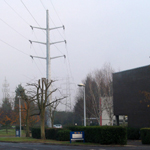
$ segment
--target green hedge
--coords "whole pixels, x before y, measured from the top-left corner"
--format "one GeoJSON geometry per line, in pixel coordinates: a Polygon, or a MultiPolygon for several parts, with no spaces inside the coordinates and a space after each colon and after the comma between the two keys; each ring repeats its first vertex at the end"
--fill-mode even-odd
{"type": "MultiPolygon", "coordinates": [[[[16,130],[20,130],[20,126],[16,126],[15,128],[16,130]]],[[[24,130],[24,128],[25,127],[21,126],[21,130],[24,130]]]]}
{"type": "MultiPolygon", "coordinates": [[[[45,135],[46,139],[53,139],[54,140],[58,139],[57,134],[58,130],[59,131],[64,129],[49,128],[46,128],[45,131],[45,135]]],[[[32,128],[31,133],[32,131],[32,137],[35,138],[40,139],[41,137],[41,131],[40,127],[38,128],[32,128]]]]}
{"type": "Polygon", "coordinates": [[[150,144],[150,128],[143,128],[140,130],[141,136],[142,144],[150,144]]]}
{"type": "Polygon", "coordinates": [[[46,129],[45,130],[45,135],[46,139],[51,139],[56,140],[57,138],[57,132],[64,129],[59,128],[48,128],[46,129]]]}
{"type": "Polygon", "coordinates": [[[57,133],[57,140],[62,141],[69,141],[70,139],[70,134],[71,130],[59,130],[57,133]]]}
{"type": "Polygon", "coordinates": [[[32,128],[31,130],[32,134],[32,138],[42,139],[41,138],[41,129],[39,128],[32,128]]]}
{"type": "Polygon", "coordinates": [[[135,128],[127,127],[127,139],[132,140],[139,140],[140,138],[140,128],[135,128]]]}
{"type": "Polygon", "coordinates": [[[122,127],[118,127],[120,126],[116,127],[102,127],[101,131],[101,135],[100,142],[102,144],[119,144],[123,145],[127,144],[127,132],[126,128],[122,127]]]}
{"type": "Polygon", "coordinates": [[[94,126],[84,127],[80,126],[82,127],[76,126],[75,126],[66,127],[72,131],[84,131],[85,133],[85,142],[90,142],[104,144],[118,144],[125,145],[127,142],[127,129],[123,127],[119,126],[94,126]]]}
{"type": "MultiPolygon", "coordinates": [[[[125,145],[127,142],[127,128],[126,128],[119,126],[91,126],[87,127],[79,126],[71,126],[66,128],[70,130],[62,129],[49,128],[45,129],[45,133],[46,139],[60,140],[64,141],[68,141],[69,139],[69,135],[70,131],[84,131],[85,133],[85,142],[97,143],[104,144],[116,144],[125,145]]],[[[40,133],[40,128],[32,128],[32,137],[35,138],[41,138],[40,133]]]]}

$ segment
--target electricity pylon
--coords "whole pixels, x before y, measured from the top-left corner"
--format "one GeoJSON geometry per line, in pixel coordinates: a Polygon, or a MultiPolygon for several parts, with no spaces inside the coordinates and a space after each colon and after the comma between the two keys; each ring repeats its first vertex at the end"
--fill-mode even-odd
{"type": "MultiPolygon", "coordinates": [[[[29,41],[32,45],[33,42],[36,43],[45,44],[46,46],[46,57],[32,56],[31,54],[31,58],[35,57],[36,58],[46,59],[46,77],[48,80],[49,83],[51,80],[51,59],[55,59],[56,58],[63,57],[65,58],[66,56],[65,55],[53,57],[51,58],[50,55],[50,45],[64,42],[66,43],[66,40],[54,42],[52,43],[50,43],[49,32],[51,30],[61,28],[65,29],[64,26],[52,28],[49,28],[49,12],[50,11],[46,10],[46,28],[37,27],[29,26],[33,29],[34,28],[44,30],[46,31],[46,43],[35,41],[34,41],[29,40],[29,41]]],[[[47,120],[47,123],[48,127],[52,127],[52,124],[50,116],[47,120]]],[[[48,98],[48,103],[50,103],[51,99],[51,97],[48,98]]],[[[51,89],[49,87],[49,90],[47,94],[49,94],[51,89]]],[[[51,108],[50,109],[51,111],[51,108]]]]}
{"type": "Polygon", "coordinates": [[[3,99],[9,98],[9,93],[8,95],[9,90],[8,86],[9,88],[9,84],[8,84],[5,76],[5,81],[4,82],[2,91],[3,93],[3,99]]]}

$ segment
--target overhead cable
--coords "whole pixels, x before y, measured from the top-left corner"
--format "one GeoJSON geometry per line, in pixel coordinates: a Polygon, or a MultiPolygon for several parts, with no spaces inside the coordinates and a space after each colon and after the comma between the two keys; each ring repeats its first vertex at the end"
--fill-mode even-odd
{"type": "Polygon", "coordinates": [[[39,23],[38,23],[32,14],[27,7],[23,2],[22,0],[21,1],[23,5],[26,9],[33,19],[38,25],[40,27],[39,23]]]}
{"type": "Polygon", "coordinates": [[[28,56],[30,56],[30,55],[16,48],[4,41],[0,39],[0,41],[12,48],[28,56]]]}
{"type": "Polygon", "coordinates": [[[55,12],[56,12],[56,14],[62,25],[63,25],[63,24],[55,8],[52,2],[52,0],[50,0],[51,3],[53,7],[55,12]]]}
{"type": "Polygon", "coordinates": [[[22,17],[19,13],[8,4],[9,3],[4,0],[5,3],[18,15],[25,23],[29,25],[29,23],[23,18],[22,17]]]}
{"type": "Polygon", "coordinates": [[[17,33],[27,40],[29,39],[27,38],[22,34],[17,31],[17,30],[10,26],[10,25],[0,18],[0,20],[8,26],[17,33]]]}
{"type": "Polygon", "coordinates": [[[41,3],[44,9],[46,10],[46,8],[43,3],[42,0],[40,0],[41,3]]]}

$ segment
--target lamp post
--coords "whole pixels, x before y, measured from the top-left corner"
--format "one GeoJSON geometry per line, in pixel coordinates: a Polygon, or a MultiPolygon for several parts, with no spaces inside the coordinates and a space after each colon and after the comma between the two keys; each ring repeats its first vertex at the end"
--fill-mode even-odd
{"type": "Polygon", "coordinates": [[[20,138],[21,136],[21,107],[20,96],[18,96],[19,100],[19,114],[20,126],[20,138]]]}
{"type": "Polygon", "coordinates": [[[86,107],[85,94],[85,85],[82,83],[78,84],[79,87],[83,87],[84,89],[84,126],[86,126],[86,107]]]}

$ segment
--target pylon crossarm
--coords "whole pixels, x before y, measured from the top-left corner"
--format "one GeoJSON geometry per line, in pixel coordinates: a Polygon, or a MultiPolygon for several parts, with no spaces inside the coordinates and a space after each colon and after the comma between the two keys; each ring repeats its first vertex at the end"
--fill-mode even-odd
{"type": "Polygon", "coordinates": [[[65,42],[66,44],[66,40],[62,41],[61,41],[50,43],[50,45],[60,43],[65,42]]]}
{"type": "Polygon", "coordinates": [[[30,25],[30,26],[32,29],[33,31],[34,28],[39,29],[46,30],[46,28],[36,27],[34,27],[30,25]]]}
{"type": "Polygon", "coordinates": [[[62,56],[51,57],[50,59],[53,59],[62,57],[66,58],[66,55],[62,55],[62,56]]]}
{"type": "Polygon", "coordinates": [[[30,56],[32,59],[35,58],[46,59],[45,57],[34,56],[30,55],[30,56]]]}
{"type": "Polygon", "coordinates": [[[46,45],[47,44],[43,42],[33,41],[29,40],[29,41],[31,44],[34,43],[38,43],[46,45]]]}
{"type": "Polygon", "coordinates": [[[61,28],[65,29],[64,24],[63,26],[52,28],[48,29],[51,30],[52,30],[56,29],[61,28]]]}

